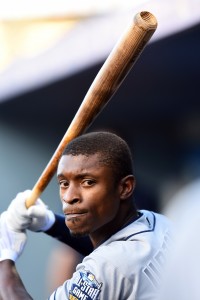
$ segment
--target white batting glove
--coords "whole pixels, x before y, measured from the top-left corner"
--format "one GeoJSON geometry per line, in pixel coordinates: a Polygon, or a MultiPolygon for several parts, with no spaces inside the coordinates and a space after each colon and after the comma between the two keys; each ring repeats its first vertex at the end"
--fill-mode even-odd
{"type": "Polygon", "coordinates": [[[7,222],[12,229],[16,231],[22,231],[28,229],[35,232],[40,231],[45,231],[49,229],[54,224],[55,220],[55,216],[53,212],[45,205],[41,199],[37,199],[36,204],[32,206],[27,209],[25,204],[26,200],[29,196],[31,194],[31,190],[27,190],[17,194],[16,198],[12,201],[7,210],[6,219],[7,217],[7,222]]]}
{"type": "Polygon", "coordinates": [[[27,238],[25,232],[17,232],[11,229],[7,223],[7,211],[6,211],[1,214],[0,219],[0,261],[7,260],[5,259],[10,259],[14,261],[15,262],[22,252],[26,243],[27,238]]]}

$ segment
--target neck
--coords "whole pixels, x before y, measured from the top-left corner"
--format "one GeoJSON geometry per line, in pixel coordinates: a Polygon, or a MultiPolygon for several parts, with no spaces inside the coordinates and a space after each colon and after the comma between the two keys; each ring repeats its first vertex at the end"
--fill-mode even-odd
{"type": "Polygon", "coordinates": [[[139,217],[139,212],[138,214],[137,210],[132,211],[134,212],[130,212],[130,216],[129,214],[125,220],[124,224],[123,224],[122,228],[125,227],[134,221],[139,217]]]}
{"type": "Polygon", "coordinates": [[[90,234],[90,238],[93,245],[94,249],[101,245],[104,242],[114,234],[120,230],[124,227],[125,227],[130,223],[137,219],[139,215],[135,207],[133,206],[125,210],[119,210],[118,214],[115,217],[112,221],[106,224],[98,230],[90,234]]]}

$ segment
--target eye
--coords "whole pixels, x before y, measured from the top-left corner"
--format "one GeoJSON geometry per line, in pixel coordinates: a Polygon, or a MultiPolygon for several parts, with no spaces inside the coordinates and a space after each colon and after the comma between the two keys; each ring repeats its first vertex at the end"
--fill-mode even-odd
{"type": "Polygon", "coordinates": [[[67,188],[69,185],[68,181],[64,180],[60,180],[58,183],[61,189],[62,188],[67,188]]]}
{"type": "Polygon", "coordinates": [[[86,179],[82,181],[82,185],[86,187],[92,186],[96,183],[95,180],[91,179],[86,179]]]}

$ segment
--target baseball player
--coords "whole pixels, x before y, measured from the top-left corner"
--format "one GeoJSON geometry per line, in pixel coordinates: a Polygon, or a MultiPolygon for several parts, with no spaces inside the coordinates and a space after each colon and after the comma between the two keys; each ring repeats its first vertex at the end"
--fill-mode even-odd
{"type": "Polygon", "coordinates": [[[132,167],[132,159],[129,147],[125,141],[113,133],[103,132],[95,132],[80,136],[68,144],[59,162],[57,172],[60,194],[64,216],[56,215],[45,206],[39,198],[36,204],[26,210],[25,201],[30,191],[26,191],[17,195],[8,208],[1,216],[0,223],[0,292],[3,300],[32,299],[23,285],[15,266],[15,262],[22,252],[26,241],[26,229],[37,231],[42,231],[68,244],[85,256],[82,262],[78,264],[73,276],[54,291],[49,300],[62,300],[66,299],[75,300],[90,300],[94,299],[105,300],[130,300],[135,299],[139,300],[154,299],[162,274],[162,269],[170,248],[171,232],[171,225],[168,219],[162,215],[145,210],[137,211],[133,198],[135,183],[132,167]]]}

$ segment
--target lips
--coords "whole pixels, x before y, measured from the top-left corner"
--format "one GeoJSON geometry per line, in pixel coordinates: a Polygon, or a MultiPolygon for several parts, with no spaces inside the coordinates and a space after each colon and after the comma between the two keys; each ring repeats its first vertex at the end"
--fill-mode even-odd
{"type": "Polygon", "coordinates": [[[64,212],[66,220],[69,221],[71,219],[75,218],[79,218],[86,215],[86,212],[84,211],[69,211],[71,212],[66,211],[64,212]]]}
{"type": "Polygon", "coordinates": [[[82,216],[86,214],[82,214],[78,213],[79,214],[75,213],[72,213],[74,214],[69,214],[65,215],[66,219],[68,220],[73,218],[77,218],[82,216]]]}

